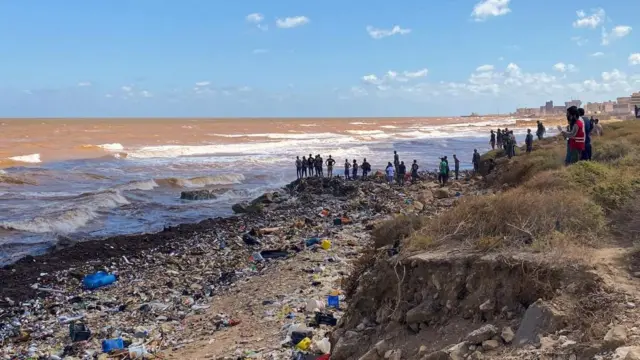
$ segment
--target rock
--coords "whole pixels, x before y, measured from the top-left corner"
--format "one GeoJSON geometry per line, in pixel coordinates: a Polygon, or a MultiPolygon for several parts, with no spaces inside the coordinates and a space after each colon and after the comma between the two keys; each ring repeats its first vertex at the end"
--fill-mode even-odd
{"type": "Polygon", "coordinates": [[[452,360],[463,360],[468,353],[469,352],[468,347],[468,343],[466,342],[461,342],[449,348],[447,351],[451,359],[452,360]]]}
{"type": "Polygon", "coordinates": [[[413,204],[414,209],[417,211],[422,211],[424,208],[424,204],[419,201],[414,201],[413,204]]]}
{"type": "MultiPolygon", "coordinates": [[[[627,360],[640,360],[640,347],[636,346],[632,347],[628,347],[628,350],[625,357],[622,359],[627,360]]],[[[616,355],[618,352],[618,350],[616,350],[616,355]]]]}
{"type": "Polygon", "coordinates": [[[181,196],[180,198],[184,200],[208,200],[217,198],[217,196],[214,191],[214,190],[205,189],[201,189],[199,190],[193,190],[183,191],[181,192],[181,196]]]}
{"type": "Polygon", "coordinates": [[[374,348],[379,356],[384,356],[384,355],[388,349],[388,344],[385,340],[381,340],[374,345],[374,348]]]}
{"type": "Polygon", "coordinates": [[[264,194],[257,198],[252,201],[252,204],[269,204],[274,202],[274,193],[264,193],[264,194]]]}
{"type": "Polygon", "coordinates": [[[375,348],[373,349],[371,349],[359,358],[358,360],[379,360],[380,358],[375,348]]]}
{"type": "MultiPolygon", "coordinates": [[[[451,359],[450,355],[446,351],[440,350],[428,354],[421,357],[421,360],[447,360],[451,359]]],[[[418,355],[422,356],[421,354],[418,355]]]]}
{"type": "Polygon", "coordinates": [[[488,351],[498,349],[496,348],[500,347],[500,343],[498,341],[494,340],[487,340],[482,342],[482,346],[483,350],[488,351]]]}
{"type": "Polygon", "coordinates": [[[494,306],[490,299],[489,299],[479,306],[479,309],[484,312],[494,310],[494,306]]]}
{"type": "Polygon", "coordinates": [[[567,316],[561,311],[557,309],[551,304],[539,299],[528,308],[518,329],[515,336],[514,342],[516,346],[523,346],[527,344],[534,344],[538,342],[538,334],[556,331],[563,327],[567,316]]]}
{"type": "Polygon", "coordinates": [[[263,210],[264,206],[260,203],[251,204],[243,203],[237,203],[232,206],[232,210],[236,213],[238,214],[243,213],[261,213],[263,210]]]}
{"type": "Polygon", "coordinates": [[[619,347],[624,345],[627,340],[627,331],[625,327],[621,325],[617,325],[610,329],[607,333],[604,338],[603,347],[608,350],[612,350],[619,347]]]}
{"type": "Polygon", "coordinates": [[[384,358],[390,360],[401,360],[402,350],[398,349],[394,350],[388,350],[385,354],[384,358]]]}
{"type": "Polygon", "coordinates": [[[437,199],[441,199],[448,198],[450,197],[449,192],[447,188],[438,188],[433,192],[433,196],[437,199]]]}
{"type": "Polygon", "coordinates": [[[425,355],[427,353],[428,349],[425,345],[421,345],[418,352],[418,355],[421,356],[425,355]]]}
{"type": "Polygon", "coordinates": [[[421,304],[411,309],[406,313],[405,320],[408,325],[417,324],[421,323],[426,322],[431,319],[432,313],[429,308],[428,303],[421,303],[421,304]]]}
{"type": "Polygon", "coordinates": [[[511,327],[504,327],[501,333],[501,337],[504,342],[508,344],[512,342],[515,336],[515,335],[511,327]]]}
{"type": "Polygon", "coordinates": [[[422,204],[427,204],[433,201],[434,197],[432,191],[428,190],[427,191],[423,191],[422,194],[420,194],[418,198],[420,202],[424,203],[422,204]]]}
{"type": "Polygon", "coordinates": [[[247,212],[246,209],[248,205],[249,204],[243,203],[237,203],[232,206],[232,209],[234,213],[238,213],[238,214],[247,212]]]}
{"type": "Polygon", "coordinates": [[[483,354],[479,351],[476,351],[469,355],[470,356],[466,359],[473,360],[480,360],[485,358],[483,354]]]}
{"type": "Polygon", "coordinates": [[[485,341],[490,339],[498,333],[498,329],[494,325],[488,324],[468,334],[465,340],[471,344],[480,344],[485,341]]]}

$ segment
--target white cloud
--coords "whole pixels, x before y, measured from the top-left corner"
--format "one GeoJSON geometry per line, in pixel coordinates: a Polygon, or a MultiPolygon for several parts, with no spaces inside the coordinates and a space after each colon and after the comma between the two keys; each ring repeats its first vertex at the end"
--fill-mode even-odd
{"type": "Polygon", "coordinates": [[[577,67],[575,65],[571,64],[567,64],[560,62],[553,66],[553,69],[559,72],[575,72],[577,71],[577,67]]]}
{"type": "Polygon", "coordinates": [[[199,87],[202,87],[210,85],[210,82],[208,81],[203,81],[199,82],[196,82],[195,85],[199,87]]]}
{"type": "Polygon", "coordinates": [[[132,87],[130,86],[122,86],[121,89],[124,92],[130,93],[132,91],[132,87]]]}
{"type": "Polygon", "coordinates": [[[362,80],[367,83],[374,84],[378,84],[381,82],[379,78],[374,74],[370,74],[362,77],[362,80]]]}
{"type": "Polygon", "coordinates": [[[148,98],[152,97],[152,95],[149,91],[145,90],[142,90],[140,93],[141,96],[144,97],[148,98]]]}
{"type": "Polygon", "coordinates": [[[601,57],[605,55],[603,52],[596,52],[592,54],[589,56],[596,57],[601,57]]]}
{"type": "Polygon", "coordinates": [[[111,94],[105,94],[105,97],[107,98],[111,98],[114,96],[111,94]]]}
{"type": "Polygon", "coordinates": [[[573,27],[578,28],[591,28],[595,29],[599,25],[604,22],[606,13],[602,8],[599,8],[592,10],[592,14],[588,15],[582,10],[578,10],[577,13],[578,19],[573,22],[573,27]]]}
{"type": "Polygon", "coordinates": [[[391,29],[379,29],[372,26],[366,26],[366,30],[370,36],[374,39],[380,39],[391,36],[396,35],[405,35],[411,33],[411,29],[403,28],[398,25],[394,25],[391,29]]]}
{"type": "Polygon", "coordinates": [[[611,41],[628,36],[632,30],[632,26],[620,25],[615,27],[614,27],[609,34],[603,26],[602,31],[602,45],[609,45],[611,41]]]}
{"type": "Polygon", "coordinates": [[[630,65],[640,65],[640,53],[634,53],[630,55],[628,59],[630,65]]]}
{"type": "Polygon", "coordinates": [[[613,82],[618,81],[625,80],[627,77],[625,73],[621,72],[617,69],[614,69],[610,72],[602,72],[601,76],[604,82],[613,82]]]}
{"type": "Polygon", "coordinates": [[[92,86],[92,83],[90,82],[80,82],[76,85],[79,87],[87,87],[92,86]]]}
{"type": "Polygon", "coordinates": [[[428,69],[424,68],[413,72],[408,71],[404,71],[404,76],[406,76],[408,78],[414,78],[423,77],[427,76],[428,72],[428,69]]]}
{"type": "Polygon", "coordinates": [[[251,52],[254,54],[263,54],[269,52],[269,50],[267,49],[255,49],[251,52]]]}
{"type": "Polygon", "coordinates": [[[576,43],[577,46],[582,46],[586,45],[589,41],[588,39],[583,38],[580,36],[575,36],[571,38],[572,41],[576,43]]]}
{"type": "Polygon", "coordinates": [[[471,15],[477,21],[482,21],[486,20],[491,17],[503,16],[511,12],[511,10],[509,7],[510,0],[485,0],[481,1],[475,5],[471,15]]]}
{"type": "Polygon", "coordinates": [[[297,16],[293,17],[289,17],[282,19],[277,19],[276,22],[276,26],[280,28],[285,28],[283,29],[298,27],[306,24],[310,22],[310,19],[305,16],[297,16]]]}
{"type": "Polygon", "coordinates": [[[475,70],[478,72],[484,72],[493,71],[495,66],[487,64],[485,65],[480,66],[475,70]]]}
{"type": "Polygon", "coordinates": [[[246,16],[246,21],[253,23],[259,23],[263,21],[264,19],[264,15],[260,13],[252,13],[246,16]]]}

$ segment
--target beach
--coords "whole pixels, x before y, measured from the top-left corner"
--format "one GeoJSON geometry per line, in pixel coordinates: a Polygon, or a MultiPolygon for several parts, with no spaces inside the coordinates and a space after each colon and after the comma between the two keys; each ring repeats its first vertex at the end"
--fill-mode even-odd
{"type": "MultiPolygon", "coordinates": [[[[283,186],[295,178],[294,158],[312,154],[331,155],[337,162],[334,173],[342,174],[343,159],[369,160],[374,170],[384,168],[396,149],[402,160],[409,163],[416,159],[422,170],[435,168],[440,156],[458,154],[462,168],[470,168],[473,148],[483,151],[489,149],[488,134],[490,129],[515,126],[517,119],[508,117],[470,118],[446,118],[244,119],[2,119],[0,124],[5,140],[0,145],[0,202],[4,210],[0,216],[0,264],[10,264],[28,255],[42,254],[62,243],[88,241],[121,235],[157,232],[168,226],[200,222],[206,218],[232,216],[231,206],[283,186]],[[203,201],[180,200],[180,192],[204,188],[215,191],[215,199],[203,201]]],[[[526,129],[515,128],[521,140],[526,129]]]]}

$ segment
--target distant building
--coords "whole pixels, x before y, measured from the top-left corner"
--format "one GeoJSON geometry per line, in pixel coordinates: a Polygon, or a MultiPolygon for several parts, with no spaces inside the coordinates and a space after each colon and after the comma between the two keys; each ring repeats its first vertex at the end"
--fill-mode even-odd
{"type": "Polygon", "coordinates": [[[635,92],[637,93],[633,93],[630,98],[630,103],[631,105],[640,107],[640,92],[635,92]]]}
{"type": "Polygon", "coordinates": [[[612,113],[616,115],[628,115],[632,114],[634,110],[634,106],[627,102],[628,103],[621,103],[623,104],[618,103],[613,105],[613,109],[612,113]]]}
{"type": "Polygon", "coordinates": [[[572,101],[565,102],[565,108],[568,108],[572,106],[576,106],[576,107],[580,108],[582,103],[580,100],[570,100],[572,101]]]}
{"type": "Polygon", "coordinates": [[[603,112],[606,113],[612,113],[614,110],[614,106],[615,102],[611,101],[608,101],[603,103],[603,112]]]}
{"type": "Polygon", "coordinates": [[[552,112],[554,114],[562,114],[566,113],[566,107],[564,106],[554,106],[552,112]]]}
{"type": "Polygon", "coordinates": [[[551,100],[552,101],[547,101],[545,104],[545,113],[548,114],[552,114],[554,109],[553,101],[551,100]]]}
{"type": "Polygon", "coordinates": [[[622,105],[626,104],[630,104],[632,98],[630,97],[618,97],[617,99],[617,103],[622,105]]]}

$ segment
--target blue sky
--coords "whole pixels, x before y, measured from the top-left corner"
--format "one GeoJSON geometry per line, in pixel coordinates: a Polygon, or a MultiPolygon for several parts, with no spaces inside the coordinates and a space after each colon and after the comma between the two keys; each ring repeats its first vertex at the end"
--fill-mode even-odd
{"type": "Polygon", "coordinates": [[[640,44],[639,1],[464,0],[438,1],[410,0],[326,1],[231,1],[197,0],[175,1],[130,0],[88,1],[5,0],[0,3],[0,117],[131,116],[433,116],[512,111],[518,106],[537,106],[550,99],[560,102],[574,96],[584,101],[602,101],[640,90],[640,44]]]}

